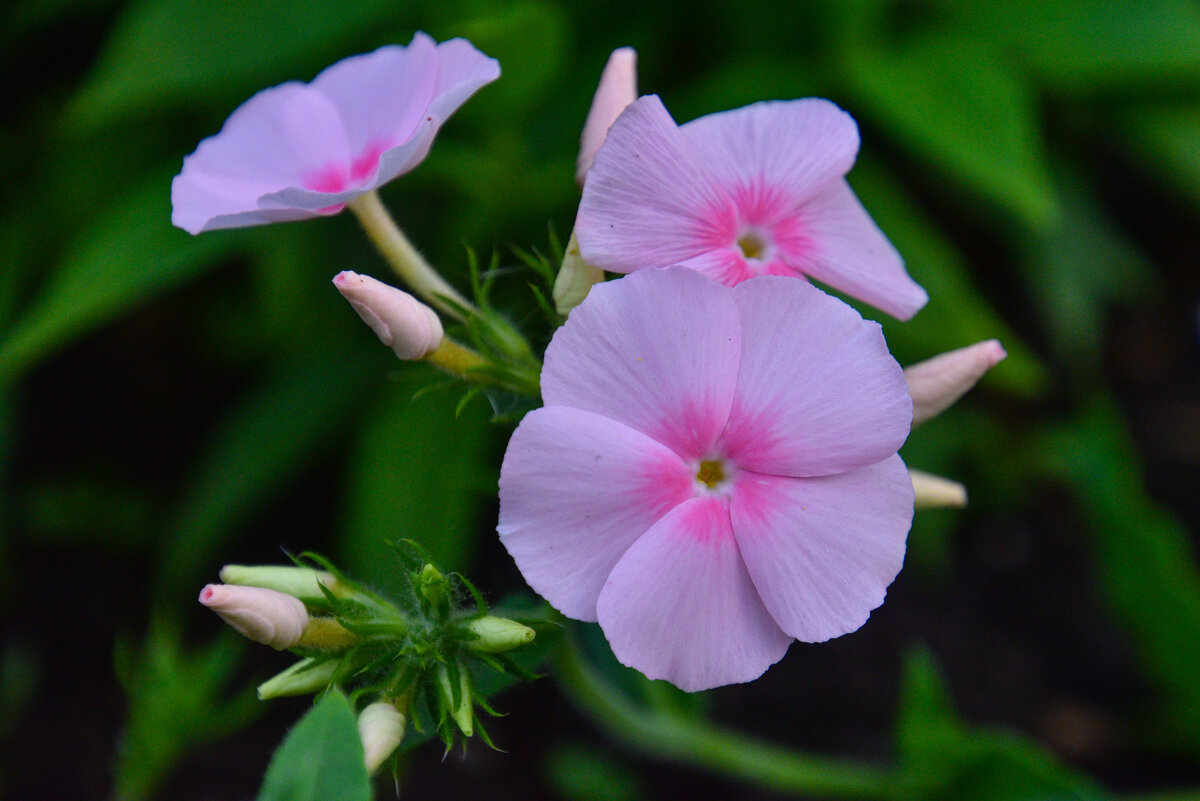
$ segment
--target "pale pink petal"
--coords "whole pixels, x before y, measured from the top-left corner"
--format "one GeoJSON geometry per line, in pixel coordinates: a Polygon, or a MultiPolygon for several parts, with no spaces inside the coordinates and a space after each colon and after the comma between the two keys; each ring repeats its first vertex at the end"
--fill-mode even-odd
{"type": "Polygon", "coordinates": [[[865,210],[846,181],[841,180],[828,187],[822,194],[810,200],[798,214],[799,226],[805,231],[808,241],[797,248],[785,246],[782,256],[793,268],[903,320],[911,318],[928,300],[927,293],[908,276],[901,257],[865,210]]]}
{"type": "Polygon", "coordinates": [[[628,273],[649,266],[666,266],[684,261],[708,251],[714,223],[706,211],[725,202],[713,189],[711,181],[698,164],[698,158],[657,96],[645,96],[630,105],[610,127],[603,146],[598,151],[585,183],[575,229],[584,260],[612,272],[628,273]]]}
{"type": "Polygon", "coordinates": [[[707,456],[726,423],[733,398],[741,346],[737,309],[728,290],[689,269],[676,267],[644,271],[593,287],[585,303],[576,308],[548,347],[541,379],[544,403],[581,408],[620,421],[668,446],[687,459],[707,456]]]}
{"type": "Polygon", "coordinates": [[[305,606],[299,599],[278,591],[257,587],[220,584],[208,584],[201,591],[199,601],[222,617],[225,622],[248,639],[282,650],[298,645],[309,620],[305,606]]]}
{"type": "Polygon", "coordinates": [[[900,367],[890,355],[878,324],[865,320],[851,307],[803,281],[767,275],[738,285],[733,290],[741,321],[742,349],[736,396],[723,442],[724,452],[742,468],[776,475],[809,476],[835,473],[871,464],[897,452],[910,430],[911,404],[900,367]]]}
{"type": "Polygon", "coordinates": [[[399,358],[405,360],[421,359],[438,348],[442,341],[444,332],[439,318],[434,310],[407,293],[367,276],[344,270],[333,279],[333,283],[360,317],[399,358]]]}
{"type": "Polygon", "coordinates": [[[904,373],[909,392],[913,400],[913,425],[919,424],[935,416],[950,406],[974,386],[985,373],[1005,358],[1007,354],[998,340],[989,340],[945,353],[906,368],[904,373]]]}
{"type": "Polygon", "coordinates": [[[530,586],[564,614],[577,619],[596,620],[596,602],[607,576],[629,546],[674,506],[692,496],[693,475],[678,456],[655,441],[622,424],[590,412],[549,405],[526,415],[511,439],[501,468],[499,536],[530,586]]]}
{"type": "Polygon", "coordinates": [[[748,570],[759,595],[777,624],[789,635],[808,642],[823,641],[858,629],[881,602],[903,563],[906,538],[912,519],[914,494],[909,475],[900,457],[895,454],[879,463],[845,473],[813,478],[793,478],[743,473],[736,483],[730,502],[732,526],[748,570]]]}
{"type": "Polygon", "coordinates": [[[613,570],[599,597],[598,620],[618,659],[653,679],[666,679],[687,692],[753,680],[784,655],[792,638],[780,630],[765,608],[740,556],[725,502],[713,496],[695,498],[676,507],[631,546],[613,570]]]}
{"type": "Polygon", "coordinates": [[[604,141],[608,130],[623,110],[637,99],[636,51],[630,47],[624,47],[613,51],[604,68],[581,134],[580,150],[576,164],[576,181],[581,187],[597,151],[604,141]]]}
{"type": "Polygon", "coordinates": [[[854,164],[860,143],[857,125],[851,117],[831,102],[823,99],[808,99],[756,103],[739,109],[708,115],[681,126],[680,131],[695,153],[699,154],[704,170],[714,176],[731,194],[765,186],[784,195],[793,209],[844,176],[854,164]]]}

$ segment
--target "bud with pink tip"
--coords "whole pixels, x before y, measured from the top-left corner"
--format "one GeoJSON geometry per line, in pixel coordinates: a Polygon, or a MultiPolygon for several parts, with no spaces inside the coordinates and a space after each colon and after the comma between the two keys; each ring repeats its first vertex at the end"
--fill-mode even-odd
{"type": "Polygon", "coordinates": [[[576,181],[581,187],[597,151],[603,142],[609,128],[623,110],[637,98],[636,51],[629,46],[613,51],[603,71],[582,132],[580,153],[577,159],[576,181]]]}
{"type": "Polygon", "coordinates": [[[904,375],[913,404],[913,426],[932,418],[950,406],[974,386],[987,371],[1006,357],[1006,352],[997,340],[989,340],[939,355],[905,369],[904,375]]]}
{"type": "Polygon", "coordinates": [[[389,702],[382,701],[369,704],[359,715],[357,725],[364,752],[364,763],[369,774],[373,773],[391,756],[402,740],[406,725],[405,715],[389,702]]]}
{"type": "Polygon", "coordinates": [[[334,284],[362,319],[401,360],[420,359],[437,349],[442,340],[444,332],[436,312],[407,293],[367,276],[344,270],[333,279],[334,284]]]}
{"type": "Polygon", "coordinates": [[[280,650],[296,646],[308,622],[308,615],[303,603],[293,596],[264,588],[221,584],[211,584],[204,587],[198,601],[222,617],[229,625],[245,637],[280,650]]]}

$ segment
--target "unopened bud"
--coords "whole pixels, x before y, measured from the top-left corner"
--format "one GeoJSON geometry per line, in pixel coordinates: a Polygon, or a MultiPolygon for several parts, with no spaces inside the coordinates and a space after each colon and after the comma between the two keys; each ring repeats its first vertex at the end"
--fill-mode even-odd
{"type": "Polygon", "coordinates": [[[576,182],[582,186],[596,153],[605,139],[608,129],[626,107],[637,99],[636,51],[628,46],[612,52],[603,71],[582,132],[580,151],[577,160],[576,182]]]}
{"type": "Polygon", "coordinates": [[[219,575],[222,581],[229,584],[268,588],[300,598],[321,599],[325,597],[322,586],[338,597],[347,597],[350,593],[349,589],[343,586],[334,575],[328,572],[297,566],[260,566],[226,565],[221,570],[219,575]]]}
{"type": "Polygon", "coordinates": [[[312,658],[306,658],[294,664],[286,670],[269,679],[257,687],[257,696],[261,700],[315,693],[327,687],[337,669],[338,661],[331,659],[319,662],[312,658]]]}
{"type": "Polygon", "coordinates": [[[394,752],[403,738],[406,726],[406,716],[389,702],[381,701],[368,705],[360,714],[357,721],[358,732],[363,745],[365,766],[369,774],[373,774],[394,752]]]}
{"type": "Polygon", "coordinates": [[[199,601],[222,617],[229,625],[245,637],[280,650],[296,646],[308,622],[307,612],[302,602],[291,595],[265,588],[220,584],[209,584],[200,592],[199,601]]]}
{"type": "Polygon", "coordinates": [[[997,340],[990,340],[942,354],[907,368],[904,373],[909,393],[913,401],[913,422],[914,426],[935,416],[950,406],[974,386],[987,371],[1006,357],[1006,352],[997,340]]]}
{"type": "Polygon", "coordinates": [[[422,596],[428,601],[436,606],[441,604],[448,598],[449,590],[447,581],[441,572],[431,564],[425,564],[418,578],[419,590],[422,596]]]}
{"type": "Polygon", "coordinates": [[[443,339],[443,327],[435,311],[407,293],[367,276],[344,270],[333,279],[334,284],[362,319],[401,360],[414,360],[422,358],[436,349],[443,339]]]}
{"type": "Polygon", "coordinates": [[[571,233],[564,256],[563,261],[556,278],[552,293],[556,311],[561,315],[565,316],[585,299],[592,286],[604,280],[604,271],[589,264],[581,257],[575,233],[571,233]]]}
{"type": "Polygon", "coordinates": [[[952,480],[918,470],[910,469],[909,471],[915,494],[914,508],[963,508],[967,506],[967,492],[965,486],[952,480]]]}
{"type": "Polygon", "coordinates": [[[498,653],[508,651],[527,644],[535,639],[534,629],[509,619],[489,615],[471,620],[464,627],[478,638],[465,642],[466,648],[485,653],[498,653]]]}
{"type": "Polygon", "coordinates": [[[460,663],[458,667],[459,687],[459,696],[458,703],[454,704],[454,693],[447,665],[439,663],[437,667],[437,678],[447,706],[452,718],[466,737],[474,736],[474,706],[470,676],[464,665],[460,663]]]}

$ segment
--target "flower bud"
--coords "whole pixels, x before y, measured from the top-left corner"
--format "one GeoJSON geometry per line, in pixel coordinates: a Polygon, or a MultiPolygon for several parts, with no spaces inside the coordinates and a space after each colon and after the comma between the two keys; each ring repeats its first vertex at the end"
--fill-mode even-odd
{"type": "Polygon", "coordinates": [[[967,506],[967,493],[964,485],[948,479],[918,470],[909,470],[915,493],[915,508],[963,508],[967,506]]]}
{"type": "Polygon", "coordinates": [[[362,319],[401,360],[414,360],[422,358],[436,349],[442,340],[444,331],[436,312],[407,293],[372,278],[349,271],[342,271],[332,281],[362,319]]]}
{"type": "Polygon", "coordinates": [[[913,426],[932,418],[950,406],[974,386],[987,371],[1006,357],[1006,352],[997,340],[990,340],[948,352],[906,368],[904,374],[913,403],[913,426]]]}
{"type": "Polygon", "coordinates": [[[636,51],[628,46],[612,52],[603,71],[582,132],[580,151],[577,160],[576,181],[581,187],[597,151],[603,142],[609,128],[623,110],[637,99],[636,51]]]}
{"type": "Polygon", "coordinates": [[[437,678],[446,705],[451,716],[465,737],[473,737],[474,729],[474,706],[470,676],[465,666],[460,663],[458,667],[459,685],[459,698],[457,706],[454,702],[454,694],[448,667],[440,662],[437,666],[437,678]]]}
{"type": "Polygon", "coordinates": [[[585,262],[581,256],[575,233],[571,233],[562,264],[556,278],[552,293],[556,311],[561,315],[565,316],[585,299],[592,286],[604,280],[604,271],[585,262]]]}
{"type": "Polygon", "coordinates": [[[368,705],[360,714],[357,721],[358,732],[363,745],[365,766],[369,774],[373,774],[394,752],[402,740],[406,726],[406,716],[389,702],[380,701],[368,705]]]}
{"type": "Polygon", "coordinates": [[[449,589],[448,582],[440,571],[434,565],[426,563],[418,577],[419,592],[425,599],[436,606],[443,604],[449,598],[449,589]]]}
{"type": "Polygon", "coordinates": [[[260,700],[267,700],[275,698],[316,693],[327,687],[337,669],[338,661],[332,659],[319,662],[312,658],[306,658],[294,664],[289,668],[264,682],[257,689],[257,695],[260,700]]]}
{"type": "Polygon", "coordinates": [[[228,624],[245,637],[280,650],[296,646],[308,622],[308,615],[302,602],[293,596],[270,589],[222,584],[209,584],[201,591],[199,601],[222,617],[228,624]]]}
{"type": "Polygon", "coordinates": [[[466,630],[476,635],[478,639],[468,640],[465,644],[468,649],[486,653],[498,653],[508,651],[532,642],[535,637],[534,630],[513,620],[489,615],[471,620],[465,626],[466,630]]]}
{"type": "Polygon", "coordinates": [[[300,598],[310,598],[321,599],[325,597],[322,586],[338,597],[347,597],[350,593],[332,573],[299,566],[260,566],[226,565],[221,570],[219,574],[222,581],[229,584],[267,588],[300,598]]]}

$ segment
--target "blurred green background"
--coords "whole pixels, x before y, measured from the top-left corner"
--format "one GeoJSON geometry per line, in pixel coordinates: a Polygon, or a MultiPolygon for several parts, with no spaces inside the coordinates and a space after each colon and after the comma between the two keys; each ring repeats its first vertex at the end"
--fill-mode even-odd
{"type": "Polygon", "coordinates": [[[882,322],[902,364],[995,336],[1011,355],[961,404],[918,430],[902,452],[909,463],[968,483],[970,509],[918,513],[905,569],[864,630],[826,645],[797,645],[763,680],[689,700],[596,661],[632,705],[629,719],[606,717],[548,678],[495,699],[509,715],[488,727],[504,754],[473,744],[465,756],[425,745],[402,762],[403,798],[780,798],[797,788],[773,779],[774,751],[740,762],[663,746],[712,723],[791,749],[895,767],[896,798],[1200,798],[1200,360],[1197,338],[1200,247],[1200,5],[1190,0],[742,0],[736,3],[312,0],[15,0],[1,11],[0,56],[11,97],[0,109],[0,265],[0,753],[0,795],[44,799],[250,798],[284,729],[308,708],[305,699],[259,704],[250,688],[289,663],[284,656],[241,642],[193,600],[224,562],[282,562],[282,550],[320,549],[354,576],[383,588],[396,579],[388,541],[413,537],[497,600],[526,590],[494,535],[496,477],[506,435],[481,398],[454,417],[459,389],[416,390],[442,381],[429,367],[396,363],[327,282],[342,268],[388,277],[350,216],[191,237],[170,225],[169,183],[185,156],[253,92],[424,30],[440,40],[463,35],[501,62],[503,75],[454,115],[422,166],[381,193],[415,243],[462,287],[469,247],[513,270],[498,290],[517,324],[538,319],[512,246],[547,250],[551,229],[566,237],[579,193],[571,178],[579,130],[607,52],[625,44],[639,49],[641,92],[660,94],[679,122],[762,99],[827,96],[859,119],[864,145],[850,181],[932,299],[911,323],[882,322]]]}

